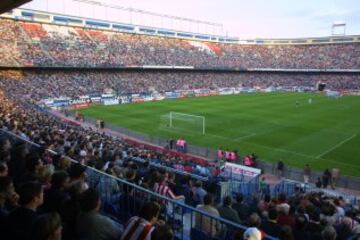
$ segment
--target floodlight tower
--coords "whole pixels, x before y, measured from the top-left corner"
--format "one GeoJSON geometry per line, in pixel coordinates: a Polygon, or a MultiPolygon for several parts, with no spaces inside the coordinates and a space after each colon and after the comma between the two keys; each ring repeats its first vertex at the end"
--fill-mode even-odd
{"type": "Polygon", "coordinates": [[[333,36],[345,36],[346,32],[346,23],[341,21],[337,21],[339,22],[334,22],[332,25],[332,29],[331,31],[333,36]]]}

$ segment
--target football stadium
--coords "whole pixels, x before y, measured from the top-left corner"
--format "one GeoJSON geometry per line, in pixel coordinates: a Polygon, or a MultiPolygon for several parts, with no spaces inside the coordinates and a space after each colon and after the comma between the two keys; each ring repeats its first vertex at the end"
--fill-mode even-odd
{"type": "MultiPolygon", "coordinates": [[[[165,1],[156,0],[153,5],[139,0],[128,6],[121,1],[58,0],[5,0],[0,2],[0,239],[79,240],[221,240],[355,240],[360,238],[360,35],[357,28],[360,5],[353,1],[329,1],[329,7],[325,4],[311,16],[314,26],[301,22],[306,28],[277,30],[272,19],[266,27],[256,22],[245,22],[249,27],[230,37],[225,29],[228,19],[241,22],[241,18],[231,15],[233,0],[224,0],[223,24],[207,20],[206,14],[215,15],[209,2],[207,14],[194,1],[193,11],[183,11],[191,2],[169,4],[165,1]],[[328,27],[325,32],[318,25],[321,20],[328,27]],[[339,17],[355,21],[335,21],[339,17]],[[173,16],[173,6],[179,9],[173,16]]],[[[243,8],[256,9],[242,17],[262,16],[257,0],[252,3],[243,3],[243,8]]],[[[284,10],[304,16],[303,8],[312,9],[305,3],[297,3],[284,10]]],[[[283,7],[278,0],[270,10],[281,18],[290,17],[277,9],[283,7]]],[[[235,25],[230,25],[229,31],[237,32],[235,25]]]]}

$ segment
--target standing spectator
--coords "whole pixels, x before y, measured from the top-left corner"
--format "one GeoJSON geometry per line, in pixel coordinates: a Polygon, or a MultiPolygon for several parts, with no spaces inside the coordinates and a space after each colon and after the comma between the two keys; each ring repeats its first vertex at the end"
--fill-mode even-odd
{"type": "Polygon", "coordinates": [[[101,202],[100,197],[97,191],[91,188],[90,188],[81,194],[80,199],[80,204],[81,212],[77,218],[76,226],[77,232],[80,238],[85,239],[92,240],[97,240],[118,239],[121,234],[121,228],[119,224],[107,217],[99,213],[101,206],[101,202]]]}
{"type": "Polygon", "coordinates": [[[110,175],[114,177],[112,177],[106,175],[102,175],[98,184],[96,188],[100,194],[100,195],[101,200],[104,204],[105,202],[110,203],[117,201],[119,198],[119,192],[120,190],[119,185],[115,178],[113,178],[116,176],[114,172],[114,168],[113,167],[111,168],[107,168],[105,172],[110,175]]]}
{"type": "Polygon", "coordinates": [[[320,177],[319,176],[315,184],[317,188],[321,188],[322,186],[322,182],[320,177]]]}
{"type": "Polygon", "coordinates": [[[199,180],[195,182],[195,186],[193,192],[193,198],[195,206],[199,204],[203,204],[204,202],[204,197],[207,193],[207,191],[203,188],[203,184],[202,181],[199,180]]]}
{"type": "Polygon", "coordinates": [[[160,205],[155,202],[150,202],[145,204],[142,208],[140,212],[140,216],[135,216],[131,218],[125,225],[125,229],[121,237],[121,240],[151,240],[152,238],[151,236],[154,229],[154,225],[158,220],[160,212],[160,205]]]}
{"type": "Polygon", "coordinates": [[[309,165],[310,164],[306,164],[304,168],[303,173],[304,183],[307,184],[308,184],[310,179],[311,173],[311,169],[309,165]]]}
{"type": "Polygon", "coordinates": [[[331,171],[331,186],[333,190],[335,189],[338,179],[339,179],[340,171],[338,168],[333,168],[331,171]]]}
{"type": "Polygon", "coordinates": [[[270,189],[268,183],[266,181],[266,177],[264,176],[262,176],[259,183],[260,190],[261,196],[264,196],[270,194],[270,189]]]}
{"type": "Polygon", "coordinates": [[[281,178],[283,177],[284,171],[284,164],[282,160],[280,160],[277,164],[276,171],[277,169],[277,176],[281,178]]]}
{"type": "Polygon", "coordinates": [[[6,228],[7,232],[7,239],[22,240],[27,239],[31,232],[34,223],[37,217],[36,211],[43,203],[43,190],[41,184],[37,182],[28,182],[21,185],[19,190],[20,200],[19,198],[20,207],[11,212],[7,218],[6,228]]]}
{"type": "Polygon", "coordinates": [[[329,170],[330,169],[326,169],[323,174],[322,178],[323,188],[327,188],[328,184],[329,186],[329,182],[331,179],[331,174],[329,170]]]}
{"type": "Polygon", "coordinates": [[[174,144],[175,140],[173,139],[169,139],[168,144],[169,142],[169,148],[170,150],[174,149],[174,144]]]}
{"type": "Polygon", "coordinates": [[[217,151],[217,160],[219,161],[223,160],[224,156],[224,150],[223,152],[222,147],[219,147],[217,151]]]}
{"type": "Polygon", "coordinates": [[[31,239],[42,240],[61,240],[62,238],[62,229],[61,220],[59,214],[56,212],[46,214],[42,215],[38,218],[36,220],[34,223],[31,236],[31,239]]]}

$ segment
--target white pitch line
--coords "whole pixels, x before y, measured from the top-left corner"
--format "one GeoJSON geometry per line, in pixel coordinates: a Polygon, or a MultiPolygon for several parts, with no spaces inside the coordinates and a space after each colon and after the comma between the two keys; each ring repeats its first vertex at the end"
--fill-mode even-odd
{"type": "MultiPolygon", "coordinates": [[[[309,158],[315,158],[315,156],[311,155],[309,155],[301,153],[294,151],[283,149],[281,148],[271,147],[264,145],[251,142],[244,141],[245,144],[257,146],[268,149],[273,151],[284,152],[284,153],[288,153],[304,157],[309,158]]],[[[233,139],[226,137],[224,137],[219,135],[211,134],[207,134],[218,138],[220,138],[225,139],[233,141],[233,139]]]]}
{"type": "Polygon", "coordinates": [[[251,142],[246,142],[246,141],[244,142],[250,145],[253,145],[265,148],[271,150],[280,152],[289,153],[300,156],[310,158],[314,158],[314,156],[301,153],[294,151],[283,149],[281,148],[271,147],[264,145],[251,142]]]}
{"type": "Polygon", "coordinates": [[[250,137],[257,135],[256,133],[250,133],[252,134],[245,135],[234,139],[234,141],[236,141],[249,138],[250,137]]]}
{"type": "Polygon", "coordinates": [[[327,150],[317,156],[316,157],[316,158],[320,158],[330,152],[339,147],[345,143],[351,140],[355,137],[357,136],[357,134],[353,134],[353,135],[347,138],[334,146],[327,150]]]}

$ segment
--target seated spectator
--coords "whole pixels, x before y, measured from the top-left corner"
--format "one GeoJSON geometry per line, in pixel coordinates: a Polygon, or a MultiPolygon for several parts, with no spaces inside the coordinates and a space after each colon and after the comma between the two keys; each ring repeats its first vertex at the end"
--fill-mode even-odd
{"type": "Polygon", "coordinates": [[[67,171],[69,170],[71,166],[71,162],[70,159],[64,156],[61,156],[58,161],[55,165],[55,169],[59,171],[64,170],[62,171],[67,171]]]}
{"type": "Polygon", "coordinates": [[[151,240],[173,240],[174,238],[174,233],[170,226],[166,224],[156,227],[155,229],[152,233],[151,236],[151,240]]]}
{"type": "Polygon", "coordinates": [[[39,216],[34,222],[31,234],[31,239],[42,240],[61,240],[62,238],[62,229],[61,220],[59,214],[55,212],[51,212],[53,213],[49,213],[39,216]]]}
{"type": "Polygon", "coordinates": [[[251,228],[247,228],[243,235],[243,239],[246,240],[260,240],[262,239],[261,232],[255,227],[249,227],[251,228]]]}
{"type": "Polygon", "coordinates": [[[84,183],[86,190],[88,187],[88,186],[86,182],[86,171],[87,167],[80,164],[72,164],[69,171],[70,182],[69,185],[71,185],[79,181],[83,183],[84,183]]]}
{"type": "MultiPolygon", "coordinates": [[[[204,232],[213,237],[220,234],[221,228],[221,226],[219,222],[209,217],[204,216],[199,214],[196,214],[195,224],[195,228],[196,228],[204,232]]],[[[204,203],[203,205],[199,205],[198,204],[197,209],[205,212],[215,217],[220,217],[220,215],[218,211],[213,205],[213,196],[209,193],[204,196],[204,203]]]]}
{"type": "Polygon", "coordinates": [[[249,214],[249,208],[243,201],[243,194],[239,193],[236,196],[236,201],[233,205],[233,209],[238,213],[239,218],[241,222],[241,223],[245,223],[247,221],[249,214]]]}
{"type": "Polygon", "coordinates": [[[248,221],[248,225],[249,227],[253,227],[257,229],[259,229],[261,233],[262,238],[263,238],[267,235],[266,234],[265,232],[261,230],[260,229],[261,223],[261,219],[259,215],[255,212],[253,212],[249,217],[248,221]]]}
{"type": "Polygon", "coordinates": [[[174,193],[175,194],[177,194],[176,189],[177,191],[176,187],[175,178],[175,174],[171,172],[169,172],[168,175],[167,180],[167,184],[169,187],[174,193]]]}
{"type": "Polygon", "coordinates": [[[184,199],[186,198],[182,195],[176,196],[171,189],[170,189],[165,180],[166,180],[166,178],[165,174],[160,174],[158,178],[158,182],[156,183],[155,183],[153,191],[159,194],[170,198],[176,200],[184,199]]]}
{"type": "Polygon", "coordinates": [[[337,238],[337,234],[335,230],[332,226],[326,226],[322,232],[322,234],[321,232],[322,240],[336,240],[337,238]]]}
{"type": "Polygon", "coordinates": [[[2,161],[0,163],[0,177],[4,177],[8,176],[8,167],[6,162],[2,161]]]}
{"type": "Polygon", "coordinates": [[[77,218],[76,225],[77,232],[79,237],[84,239],[93,240],[91,239],[98,240],[118,239],[121,234],[121,229],[120,225],[109,218],[99,213],[101,206],[101,202],[100,197],[97,191],[90,188],[81,194],[80,199],[80,204],[81,212],[77,218]]]}
{"type": "Polygon", "coordinates": [[[44,197],[44,201],[43,210],[46,212],[51,212],[55,211],[59,212],[65,201],[69,199],[70,197],[66,191],[67,187],[68,187],[70,178],[69,177],[68,173],[64,171],[57,171],[52,175],[51,182],[51,187],[49,190],[45,191],[44,197]]]}
{"type": "Polygon", "coordinates": [[[268,212],[268,216],[267,219],[262,222],[261,228],[267,235],[275,237],[279,237],[280,235],[281,229],[280,225],[277,224],[277,216],[278,216],[277,212],[275,208],[270,208],[268,212]]]}
{"type": "Polygon", "coordinates": [[[18,207],[17,206],[18,196],[16,192],[12,181],[10,177],[0,177],[0,232],[4,232],[6,230],[5,225],[6,227],[6,218],[9,214],[12,208],[18,207]]]}
{"type": "Polygon", "coordinates": [[[287,225],[285,225],[281,227],[280,232],[278,237],[280,238],[278,239],[285,240],[294,240],[293,232],[291,227],[287,225]]]}
{"type": "Polygon", "coordinates": [[[43,203],[43,190],[41,184],[36,182],[29,182],[21,185],[18,192],[20,197],[19,200],[20,207],[16,209],[10,213],[6,220],[7,238],[5,239],[11,239],[20,240],[27,239],[31,232],[34,223],[37,217],[36,211],[43,203]]]}
{"type": "Polygon", "coordinates": [[[299,215],[301,216],[296,216],[295,225],[294,231],[293,232],[295,239],[308,239],[312,236],[305,230],[307,230],[307,226],[308,222],[305,216],[303,215],[299,215]]]}
{"type": "Polygon", "coordinates": [[[232,208],[232,198],[229,196],[225,196],[223,200],[223,205],[217,208],[219,212],[221,217],[230,221],[240,224],[240,220],[238,215],[236,211],[232,208]]]}
{"type": "MultiPolygon", "coordinates": [[[[140,216],[135,216],[131,218],[125,225],[125,229],[121,237],[121,240],[152,240],[152,233],[154,230],[154,224],[157,223],[160,212],[160,205],[155,202],[150,202],[145,204],[142,208],[140,212],[140,216]]],[[[161,233],[157,233],[156,236],[161,237],[161,233]]],[[[168,236],[167,234],[162,236],[168,236]]]]}

